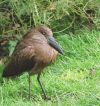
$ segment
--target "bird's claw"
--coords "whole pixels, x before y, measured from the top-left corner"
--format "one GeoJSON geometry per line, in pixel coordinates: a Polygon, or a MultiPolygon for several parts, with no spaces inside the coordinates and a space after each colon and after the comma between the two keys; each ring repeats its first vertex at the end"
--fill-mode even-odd
{"type": "Polygon", "coordinates": [[[41,97],[45,100],[51,100],[51,98],[47,96],[46,96],[41,97]]]}

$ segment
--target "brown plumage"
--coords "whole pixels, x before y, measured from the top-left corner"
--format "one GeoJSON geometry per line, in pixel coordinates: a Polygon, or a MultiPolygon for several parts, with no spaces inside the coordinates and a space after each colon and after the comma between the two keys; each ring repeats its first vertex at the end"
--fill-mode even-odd
{"type": "MultiPolygon", "coordinates": [[[[15,49],[11,59],[7,66],[5,68],[2,76],[5,77],[11,77],[20,75],[24,72],[28,72],[30,76],[31,75],[34,74],[38,74],[38,75],[37,79],[39,83],[44,94],[44,98],[46,99],[47,98],[43,88],[42,86],[39,78],[40,78],[41,73],[45,67],[55,60],[56,56],[57,56],[58,52],[62,54],[63,54],[63,52],[62,50],[58,45],[53,37],[53,33],[52,33],[51,29],[47,28],[49,27],[43,26],[42,26],[32,29],[25,35],[24,36],[20,42],[19,41],[15,49]]],[[[30,90],[30,86],[29,84],[29,88],[30,90]]],[[[30,80],[30,77],[29,78],[30,80]]]]}

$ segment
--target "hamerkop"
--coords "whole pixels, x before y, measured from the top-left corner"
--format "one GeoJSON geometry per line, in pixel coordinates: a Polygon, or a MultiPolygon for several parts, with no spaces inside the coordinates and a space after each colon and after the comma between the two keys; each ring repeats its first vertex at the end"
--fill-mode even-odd
{"type": "Polygon", "coordinates": [[[40,79],[41,72],[42,72],[44,68],[54,61],[58,53],[63,54],[63,50],[59,47],[56,41],[53,36],[52,30],[49,28],[45,26],[41,26],[32,29],[25,35],[23,37],[20,42],[18,42],[17,46],[16,46],[11,58],[10,62],[8,64],[5,68],[3,72],[3,77],[7,77],[7,78],[21,75],[22,73],[27,72],[29,73],[29,98],[30,96],[30,75],[38,74],[37,75],[37,79],[40,86],[44,95],[44,99],[48,99],[48,97],[46,95],[45,91],[42,86],[40,79]]]}

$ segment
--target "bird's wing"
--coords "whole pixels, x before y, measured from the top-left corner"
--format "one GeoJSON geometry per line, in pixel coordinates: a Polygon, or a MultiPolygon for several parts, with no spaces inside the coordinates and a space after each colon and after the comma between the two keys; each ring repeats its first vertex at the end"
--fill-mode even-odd
{"type": "Polygon", "coordinates": [[[31,70],[34,66],[36,62],[35,61],[34,56],[35,58],[35,54],[34,47],[30,45],[24,45],[22,41],[21,43],[20,43],[17,45],[12,57],[11,60],[5,68],[3,73],[3,77],[7,77],[16,76],[22,74],[23,72],[31,70]]]}
{"type": "Polygon", "coordinates": [[[20,64],[21,61],[31,60],[35,55],[35,52],[34,45],[30,45],[25,42],[23,43],[22,41],[15,49],[15,50],[12,56],[12,59],[17,62],[17,60],[20,64]]]}

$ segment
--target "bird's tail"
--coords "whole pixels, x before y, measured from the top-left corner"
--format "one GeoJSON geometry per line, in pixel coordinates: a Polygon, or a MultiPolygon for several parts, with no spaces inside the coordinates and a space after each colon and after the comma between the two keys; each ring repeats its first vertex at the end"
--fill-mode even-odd
{"type": "Polygon", "coordinates": [[[6,78],[17,76],[21,74],[20,70],[17,68],[17,65],[11,62],[5,67],[5,68],[2,74],[2,77],[8,77],[6,78]]]}

